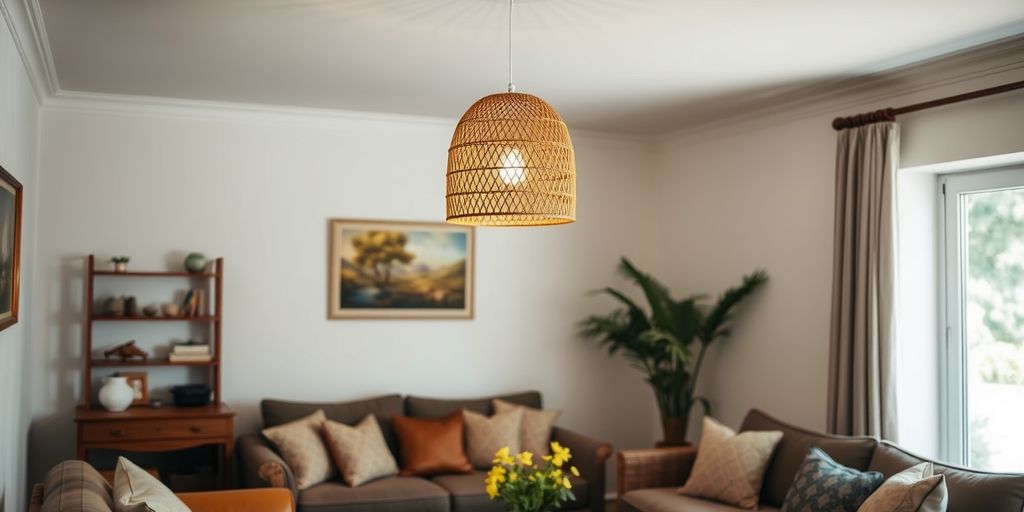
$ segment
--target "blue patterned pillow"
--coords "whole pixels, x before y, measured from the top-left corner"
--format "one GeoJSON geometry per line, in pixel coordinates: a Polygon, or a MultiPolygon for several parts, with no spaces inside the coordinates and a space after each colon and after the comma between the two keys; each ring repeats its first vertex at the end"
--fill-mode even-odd
{"type": "Polygon", "coordinates": [[[859,507],[883,482],[883,474],[876,472],[863,472],[842,465],[836,462],[825,452],[813,446],[805,458],[794,480],[785,497],[782,512],[856,512],[859,507]]]}

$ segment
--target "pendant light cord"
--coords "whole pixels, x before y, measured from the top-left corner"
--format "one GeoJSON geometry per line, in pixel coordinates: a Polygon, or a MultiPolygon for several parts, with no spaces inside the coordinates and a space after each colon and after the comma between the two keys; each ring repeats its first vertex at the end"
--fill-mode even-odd
{"type": "Polygon", "coordinates": [[[514,0],[509,0],[509,12],[508,35],[508,75],[509,79],[508,84],[508,92],[512,93],[516,91],[516,87],[513,81],[513,39],[512,28],[513,20],[514,0]]]}

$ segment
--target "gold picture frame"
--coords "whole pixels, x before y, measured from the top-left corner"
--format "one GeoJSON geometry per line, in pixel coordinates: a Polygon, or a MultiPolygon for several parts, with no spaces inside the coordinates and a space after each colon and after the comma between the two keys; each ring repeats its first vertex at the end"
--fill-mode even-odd
{"type": "Polygon", "coordinates": [[[471,227],[441,223],[421,222],[330,219],[328,223],[328,319],[468,319],[473,318],[475,230],[471,227]]]}
{"type": "Polygon", "coordinates": [[[0,166],[0,332],[18,322],[20,289],[20,261],[23,188],[20,182],[0,166]]]}

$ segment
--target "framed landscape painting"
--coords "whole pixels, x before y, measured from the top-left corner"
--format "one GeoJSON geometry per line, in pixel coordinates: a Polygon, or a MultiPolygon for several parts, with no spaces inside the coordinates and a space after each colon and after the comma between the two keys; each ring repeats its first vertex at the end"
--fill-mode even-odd
{"type": "Polygon", "coordinates": [[[20,274],[20,250],[22,199],[22,184],[0,166],[0,331],[18,322],[20,274]]]}
{"type": "Polygon", "coordinates": [[[473,316],[474,228],[440,223],[396,222],[332,219],[329,223],[329,319],[358,318],[433,318],[466,319],[473,316]]]}

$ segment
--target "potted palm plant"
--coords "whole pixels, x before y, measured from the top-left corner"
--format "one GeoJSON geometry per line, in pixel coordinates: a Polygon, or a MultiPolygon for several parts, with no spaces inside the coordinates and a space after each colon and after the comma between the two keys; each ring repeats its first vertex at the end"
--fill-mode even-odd
{"type": "Polygon", "coordinates": [[[714,303],[707,303],[703,295],[694,295],[676,301],[662,283],[638,269],[624,256],[617,269],[625,278],[640,287],[648,304],[647,311],[617,289],[607,287],[594,292],[609,295],[621,303],[621,307],[607,314],[590,316],[578,323],[579,335],[606,348],[610,356],[620,353],[636,368],[644,374],[656,397],[665,437],[665,445],[685,445],[690,412],[699,403],[707,415],[711,412],[710,402],[704,397],[696,395],[697,381],[708,349],[715,341],[728,337],[736,307],[767,281],[767,275],[762,269],[746,275],[739,286],[727,289],[714,303]]]}

